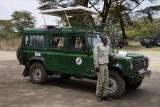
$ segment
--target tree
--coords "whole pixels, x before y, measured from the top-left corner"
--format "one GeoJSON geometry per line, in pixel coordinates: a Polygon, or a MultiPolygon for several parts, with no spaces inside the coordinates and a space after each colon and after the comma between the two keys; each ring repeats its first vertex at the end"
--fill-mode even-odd
{"type": "Polygon", "coordinates": [[[13,25],[11,21],[12,20],[0,20],[0,28],[1,32],[3,30],[10,32],[13,32],[13,25]]]}
{"type": "MultiPolygon", "coordinates": [[[[128,22],[130,23],[133,16],[135,16],[138,14],[147,15],[150,20],[152,19],[152,15],[155,14],[153,13],[160,10],[160,6],[155,6],[147,7],[147,8],[136,11],[133,10],[137,9],[144,1],[148,1],[146,0],[39,0],[41,5],[42,6],[38,8],[42,10],[53,8],[65,7],[81,5],[86,7],[93,8],[98,12],[100,17],[101,17],[101,28],[104,29],[106,25],[105,23],[106,23],[110,18],[112,22],[114,20],[118,20],[115,22],[119,23],[122,31],[123,38],[126,38],[125,28],[126,22],[128,22]],[[98,8],[101,7],[103,8],[98,8]]],[[[147,0],[152,2],[156,0],[154,0],[147,0]]]]}
{"type": "Polygon", "coordinates": [[[14,31],[14,26],[11,21],[12,20],[0,20],[0,39],[5,39],[12,38],[16,38],[17,36],[17,35],[14,31]]]}
{"type": "Polygon", "coordinates": [[[32,16],[30,12],[24,11],[17,11],[13,12],[14,13],[10,16],[12,16],[12,21],[15,27],[18,32],[22,32],[25,28],[32,27],[36,26],[35,25],[35,21],[36,23],[35,17],[32,16]]]}
{"type": "Polygon", "coordinates": [[[144,20],[142,19],[144,18],[141,18],[139,19],[135,21],[134,20],[133,26],[128,26],[128,29],[126,30],[127,34],[129,37],[144,36],[153,36],[151,35],[155,36],[159,36],[160,34],[159,28],[160,26],[160,19],[153,19],[152,23],[148,21],[144,20]]]}

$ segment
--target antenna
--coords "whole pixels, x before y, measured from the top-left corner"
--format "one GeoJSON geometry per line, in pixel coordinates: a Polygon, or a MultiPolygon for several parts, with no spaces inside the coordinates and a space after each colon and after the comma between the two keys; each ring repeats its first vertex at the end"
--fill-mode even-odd
{"type": "Polygon", "coordinates": [[[46,26],[47,25],[46,22],[44,14],[42,14],[45,25],[46,26]]]}

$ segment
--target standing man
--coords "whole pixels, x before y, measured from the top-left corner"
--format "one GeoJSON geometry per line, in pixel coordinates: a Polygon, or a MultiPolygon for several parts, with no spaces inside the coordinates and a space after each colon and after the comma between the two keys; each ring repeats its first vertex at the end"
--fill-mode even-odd
{"type": "Polygon", "coordinates": [[[93,55],[95,67],[97,74],[97,84],[96,91],[97,101],[101,101],[104,97],[107,100],[109,100],[107,96],[109,84],[109,73],[108,69],[109,57],[109,49],[108,40],[107,36],[101,36],[101,39],[102,43],[96,44],[95,49],[94,47],[93,55]]]}

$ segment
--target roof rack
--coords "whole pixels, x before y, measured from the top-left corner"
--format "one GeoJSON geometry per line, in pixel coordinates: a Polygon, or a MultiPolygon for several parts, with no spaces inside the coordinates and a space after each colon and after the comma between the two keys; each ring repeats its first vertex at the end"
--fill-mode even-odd
{"type": "MultiPolygon", "coordinates": [[[[40,12],[43,14],[44,14],[48,15],[61,17],[61,19],[64,27],[65,26],[72,27],[73,25],[72,26],[70,19],[69,21],[70,17],[72,17],[79,16],[83,18],[83,24],[88,25],[87,20],[90,18],[87,18],[93,14],[97,14],[97,13],[89,8],[82,6],[77,6],[75,7],[70,7],[66,8],[54,9],[44,10],[40,12]],[[67,25],[66,23],[67,20],[67,25]]],[[[73,22],[73,19],[72,20],[73,22]]]]}
{"type": "Polygon", "coordinates": [[[55,16],[64,16],[62,15],[67,14],[69,16],[73,15],[72,16],[74,15],[87,13],[90,14],[96,14],[98,13],[94,11],[89,8],[82,6],[77,6],[75,7],[70,7],[66,8],[54,9],[44,10],[40,12],[43,14],[45,14],[55,16]]]}
{"type": "MultiPolygon", "coordinates": [[[[61,17],[61,19],[63,26],[62,28],[71,29],[69,28],[74,29],[79,29],[91,31],[106,32],[110,35],[111,33],[118,34],[119,31],[114,31],[115,29],[119,29],[118,27],[113,25],[110,23],[106,23],[96,22],[93,20],[89,20],[91,15],[96,14],[98,13],[93,10],[89,8],[82,6],[76,6],[74,7],[63,8],[57,9],[53,9],[45,10],[41,11],[41,14],[44,14],[48,15],[61,17]],[[84,21],[81,23],[76,21],[74,17],[77,16],[81,18],[79,19],[84,21]],[[106,28],[107,29],[102,29],[101,26],[105,26],[106,28]]],[[[58,28],[57,26],[54,28],[58,28]]]]}

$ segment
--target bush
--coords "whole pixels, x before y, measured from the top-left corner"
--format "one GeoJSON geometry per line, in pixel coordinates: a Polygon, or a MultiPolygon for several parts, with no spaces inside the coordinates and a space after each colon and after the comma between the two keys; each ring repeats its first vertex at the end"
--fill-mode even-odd
{"type": "Polygon", "coordinates": [[[0,50],[16,50],[20,44],[20,39],[0,39],[0,50]]]}
{"type": "Polygon", "coordinates": [[[18,35],[18,34],[10,32],[9,32],[2,30],[0,32],[0,39],[10,39],[19,38],[18,35]]]}

